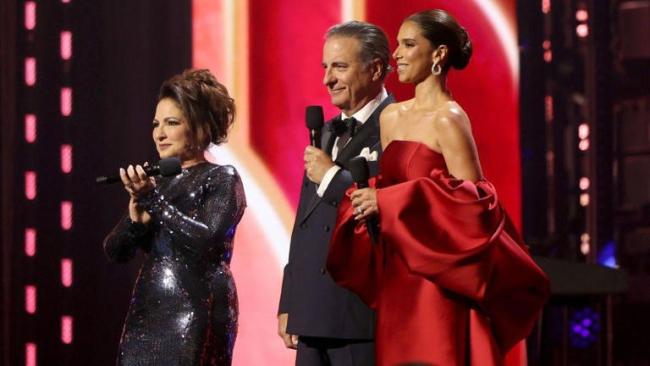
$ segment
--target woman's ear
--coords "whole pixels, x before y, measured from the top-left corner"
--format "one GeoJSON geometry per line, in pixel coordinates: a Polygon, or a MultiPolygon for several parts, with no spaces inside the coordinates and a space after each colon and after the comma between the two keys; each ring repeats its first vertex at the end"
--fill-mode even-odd
{"type": "Polygon", "coordinates": [[[432,63],[434,64],[438,64],[442,66],[447,63],[448,53],[448,47],[444,44],[439,46],[433,51],[432,56],[432,63]]]}

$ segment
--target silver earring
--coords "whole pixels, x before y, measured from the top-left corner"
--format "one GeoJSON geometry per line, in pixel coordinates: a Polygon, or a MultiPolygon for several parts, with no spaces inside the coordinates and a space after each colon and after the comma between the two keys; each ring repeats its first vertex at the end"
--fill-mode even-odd
{"type": "Polygon", "coordinates": [[[434,62],[434,63],[432,66],[431,71],[433,75],[437,76],[441,74],[442,70],[441,66],[436,62],[434,62]]]}

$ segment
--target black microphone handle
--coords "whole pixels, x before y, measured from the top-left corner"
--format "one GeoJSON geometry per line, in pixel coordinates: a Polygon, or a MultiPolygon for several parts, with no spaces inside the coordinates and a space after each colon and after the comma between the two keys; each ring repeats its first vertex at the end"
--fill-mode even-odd
{"type": "Polygon", "coordinates": [[[310,129],[310,142],[311,146],[321,149],[321,134],[319,130],[314,129],[310,129]]]}
{"type": "MultiPolygon", "coordinates": [[[[96,178],[96,183],[101,184],[110,184],[114,183],[121,182],[121,177],[118,175],[111,176],[100,176],[96,178]]],[[[144,170],[147,176],[154,176],[160,174],[160,168],[157,164],[152,166],[143,166],[144,170]]]]}
{"type": "MultiPolygon", "coordinates": [[[[375,214],[366,217],[366,227],[369,235],[373,244],[378,244],[379,232],[377,218],[375,214]]],[[[356,183],[358,189],[368,188],[369,186],[368,181],[361,181],[356,183]]]]}

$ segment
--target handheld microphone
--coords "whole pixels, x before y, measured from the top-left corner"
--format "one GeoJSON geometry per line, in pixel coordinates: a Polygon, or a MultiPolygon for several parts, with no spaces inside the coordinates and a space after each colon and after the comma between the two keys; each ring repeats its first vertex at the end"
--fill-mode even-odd
{"type": "MultiPolygon", "coordinates": [[[[358,189],[367,188],[369,187],[368,181],[370,174],[367,160],[361,156],[357,156],[349,161],[348,168],[352,176],[353,181],[355,182],[358,189]]],[[[371,215],[366,218],[366,228],[373,244],[378,243],[379,231],[376,215],[371,215]]]]}
{"type": "Polygon", "coordinates": [[[324,117],[323,110],[321,106],[306,106],[306,125],[309,130],[310,134],[310,144],[315,147],[321,149],[321,131],[324,124],[324,117]]]}
{"type": "MultiPolygon", "coordinates": [[[[173,176],[178,174],[182,172],[181,164],[180,160],[176,157],[171,157],[159,161],[158,165],[146,166],[143,167],[145,172],[147,176],[154,176],[159,175],[166,176],[173,176]]],[[[96,178],[96,183],[101,184],[110,184],[122,181],[119,175],[114,175],[112,176],[101,176],[96,178]]]]}

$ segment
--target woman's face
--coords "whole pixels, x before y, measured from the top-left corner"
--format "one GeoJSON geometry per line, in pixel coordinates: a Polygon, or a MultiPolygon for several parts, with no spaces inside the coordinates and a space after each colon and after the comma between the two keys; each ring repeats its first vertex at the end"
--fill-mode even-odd
{"type": "Polygon", "coordinates": [[[167,98],[158,101],[153,122],[153,137],[155,145],[161,159],[172,157],[178,157],[183,161],[191,158],[192,144],[190,136],[190,127],[187,120],[182,111],[174,100],[167,98]]]}
{"type": "Polygon", "coordinates": [[[401,25],[397,39],[399,44],[393,54],[393,58],[396,60],[398,77],[401,83],[417,83],[431,76],[431,68],[433,64],[433,54],[434,50],[431,44],[422,34],[421,28],[415,22],[407,21],[401,25]]]}

